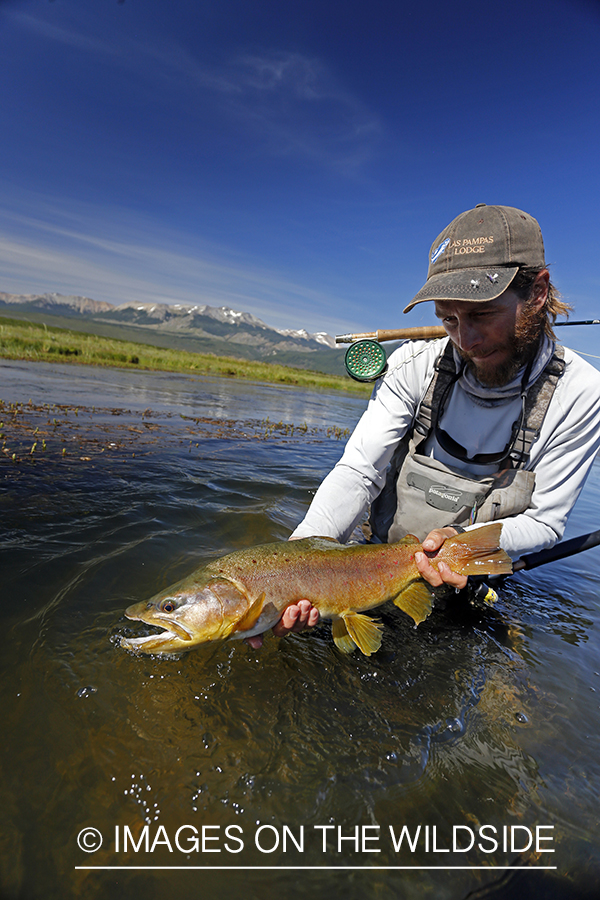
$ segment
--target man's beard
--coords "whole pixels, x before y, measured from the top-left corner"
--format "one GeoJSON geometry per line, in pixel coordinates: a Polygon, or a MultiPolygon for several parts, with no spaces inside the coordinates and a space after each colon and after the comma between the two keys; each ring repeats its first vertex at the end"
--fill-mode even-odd
{"type": "Polygon", "coordinates": [[[486,365],[485,360],[476,365],[471,358],[471,354],[462,350],[452,342],[461,358],[465,361],[467,367],[481,384],[488,387],[501,387],[512,381],[519,370],[524,366],[534,357],[538,350],[540,337],[543,331],[546,314],[545,309],[538,310],[526,303],[523,308],[515,325],[514,336],[498,349],[510,348],[511,353],[503,363],[499,364],[490,363],[486,365]]]}

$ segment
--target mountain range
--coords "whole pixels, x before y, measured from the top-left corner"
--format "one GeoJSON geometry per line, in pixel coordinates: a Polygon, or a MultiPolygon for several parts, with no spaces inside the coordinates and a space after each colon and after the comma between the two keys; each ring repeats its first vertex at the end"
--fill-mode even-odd
{"type": "Polygon", "coordinates": [[[16,317],[114,338],[224,356],[267,361],[330,373],[344,374],[343,350],[337,348],[333,337],[325,333],[309,333],[303,329],[274,329],[250,313],[206,305],[195,305],[130,302],[118,305],[85,297],[53,293],[37,294],[16,294],[0,292],[0,315],[16,317]]]}

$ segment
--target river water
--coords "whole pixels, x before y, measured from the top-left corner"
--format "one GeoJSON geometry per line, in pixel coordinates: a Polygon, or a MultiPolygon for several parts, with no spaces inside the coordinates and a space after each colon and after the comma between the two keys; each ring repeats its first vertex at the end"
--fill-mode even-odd
{"type": "MultiPolygon", "coordinates": [[[[337,652],[328,625],[278,641],[270,634],[259,652],[240,642],[208,646],[177,658],[136,657],[119,648],[119,637],[141,633],[138,626],[122,617],[124,609],[222,554],[254,544],[288,538],[366,403],[339,395],[221,379],[0,361],[2,455],[0,465],[3,746],[0,791],[1,898],[215,897],[226,898],[498,898],[578,898],[599,896],[600,676],[598,589],[600,549],[508,579],[493,610],[452,605],[437,610],[417,630],[395,607],[380,609],[385,631],[382,649],[370,658],[337,652]]],[[[568,537],[597,529],[600,471],[596,464],[569,523],[568,537]]]]}

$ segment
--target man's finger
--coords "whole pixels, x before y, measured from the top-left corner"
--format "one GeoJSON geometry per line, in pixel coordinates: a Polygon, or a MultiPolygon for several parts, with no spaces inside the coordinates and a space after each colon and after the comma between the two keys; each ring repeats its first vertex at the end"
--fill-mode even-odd
{"type": "Polygon", "coordinates": [[[245,638],[246,643],[254,649],[260,649],[263,644],[263,638],[262,634],[253,636],[245,638]]]}
{"type": "Polygon", "coordinates": [[[274,634],[279,637],[285,636],[288,632],[294,628],[301,615],[301,610],[299,605],[294,605],[287,608],[278,623],[272,629],[274,634]]]}
{"type": "Polygon", "coordinates": [[[443,529],[435,529],[427,535],[422,544],[424,550],[431,552],[439,550],[446,539],[455,535],[456,531],[452,526],[448,526],[443,529]]]}
{"type": "Polygon", "coordinates": [[[460,589],[466,587],[467,581],[467,577],[453,572],[447,564],[441,561],[437,564],[437,568],[432,566],[426,554],[418,551],[415,555],[415,562],[422,577],[433,587],[438,587],[444,584],[460,589]]]}

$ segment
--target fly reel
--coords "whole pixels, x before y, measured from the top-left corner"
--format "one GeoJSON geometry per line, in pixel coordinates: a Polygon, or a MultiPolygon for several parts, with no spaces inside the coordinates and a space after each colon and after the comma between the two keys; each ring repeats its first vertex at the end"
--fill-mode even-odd
{"type": "Polygon", "coordinates": [[[366,339],[353,342],[346,352],[344,361],[347,372],[354,380],[361,382],[373,382],[384,373],[387,367],[387,359],[386,354],[380,343],[375,340],[366,339]]]}

